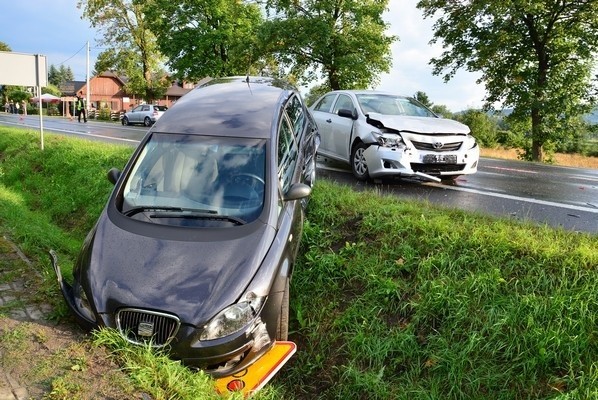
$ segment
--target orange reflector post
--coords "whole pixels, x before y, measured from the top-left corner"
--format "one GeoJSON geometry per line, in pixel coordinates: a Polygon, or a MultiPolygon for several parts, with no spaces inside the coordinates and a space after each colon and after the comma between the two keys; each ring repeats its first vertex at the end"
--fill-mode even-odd
{"type": "Polygon", "coordinates": [[[296,351],[296,343],[285,341],[277,341],[268,352],[267,352],[254,363],[246,369],[232,376],[224,377],[216,380],[216,388],[219,393],[223,394],[229,392],[240,392],[246,395],[257,392],[271,380],[280,369],[291,357],[296,351]]]}

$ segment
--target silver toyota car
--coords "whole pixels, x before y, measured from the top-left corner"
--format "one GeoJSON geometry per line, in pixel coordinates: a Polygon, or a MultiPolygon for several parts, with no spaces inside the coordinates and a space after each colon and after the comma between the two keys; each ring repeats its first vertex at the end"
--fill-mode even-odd
{"type": "Polygon", "coordinates": [[[391,176],[417,177],[427,180],[438,181],[453,180],[461,175],[472,174],[477,171],[479,156],[479,147],[467,126],[454,120],[441,118],[412,98],[379,91],[365,91],[343,90],[329,92],[317,100],[310,108],[318,126],[321,137],[321,143],[318,151],[319,155],[351,164],[354,176],[361,180],[391,176]]]}

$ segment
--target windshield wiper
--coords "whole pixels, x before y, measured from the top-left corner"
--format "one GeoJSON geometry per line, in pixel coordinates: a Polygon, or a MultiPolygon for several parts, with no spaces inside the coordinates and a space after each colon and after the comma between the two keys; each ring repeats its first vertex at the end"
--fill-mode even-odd
{"type": "Polygon", "coordinates": [[[213,210],[201,209],[188,209],[180,207],[162,206],[139,206],[126,211],[123,213],[127,216],[132,216],[141,212],[169,212],[167,213],[174,212],[198,212],[204,214],[216,214],[217,212],[213,210]]]}
{"type": "Polygon", "coordinates": [[[240,218],[232,216],[224,215],[218,215],[215,211],[205,210],[184,210],[179,214],[169,212],[157,213],[149,215],[150,218],[171,218],[194,219],[210,220],[219,221],[227,221],[232,223],[236,225],[242,225],[246,224],[246,221],[240,218]],[[207,213],[201,211],[208,211],[207,213]]]}

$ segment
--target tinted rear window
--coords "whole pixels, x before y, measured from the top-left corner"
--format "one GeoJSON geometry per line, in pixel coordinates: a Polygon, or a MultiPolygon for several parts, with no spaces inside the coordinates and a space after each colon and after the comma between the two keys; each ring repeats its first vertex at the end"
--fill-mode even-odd
{"type": "Polygon", "coordinates": [[[168,108],[165,106],[154,106],[156,110],[157,109],[159,111],[166,111],[168,108]]]}

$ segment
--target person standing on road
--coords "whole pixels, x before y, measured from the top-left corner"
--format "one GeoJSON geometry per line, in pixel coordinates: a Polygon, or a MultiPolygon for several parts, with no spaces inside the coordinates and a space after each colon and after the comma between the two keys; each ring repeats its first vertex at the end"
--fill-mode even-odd
{"type": "Polygon", "coordinates": [[[78,117],[78,121],[80,124],[81,120],[81,115],[83,115],[84,122],[86,123],[87,121],[86,110],[85,103],[83,97],[82,92],[78,92],[80,93],[76,96],[76,102],[75,104],[78,117]]]}

